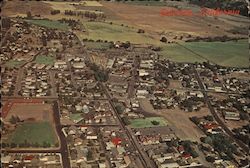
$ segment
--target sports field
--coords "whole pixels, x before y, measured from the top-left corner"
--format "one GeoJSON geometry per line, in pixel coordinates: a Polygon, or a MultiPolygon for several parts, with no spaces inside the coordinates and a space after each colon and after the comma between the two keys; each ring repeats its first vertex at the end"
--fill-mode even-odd
{"type": "Polygon", "coordinates": [[[51,144],[49,145],[53,145],[58,142],[57,137],[52,126],[49,122],[27,122],[19,125],[17,127],[13,133],[9,136],[9,143],[22,144],[26,142],[30,144],[36,144],[43,145],[44,143],[45,142],[51,144]]]}
{"type": "Polygon", "coordinates": [[[234,67],[249,67],[249,53],[248,44],[247,40],[240,40],[237,42],[232,41],[224,42],[196,42],[182,43],[181,46],[177,44],[167,44],[160,53],[162,59],[163,58],[169,59],[171,60],[181,62],[202,62],[208,60],[214,63],[216,63],[220,65],[234,67]]]}
{"type": "Polygon", "coordinates": [[[141,119],[134,119],[129,122],[131,122],[130,126],[133,128],[145,128],[149,127],[164,126],[168,125],[167,121],[162,117],[147,117],[149,118],[141,119]],[[153,124],[154,120],[156,122],[158,122],[158,124],[156,125],[153,124]]]}
{"type": "Polygon", "coordinates": [[[27,22],[40,26],[49,28],[62,30],[65,31],[69,29],[69,28],[68,24],[59,22],[60,21],[44,20],[46,19],[36,20],[32,19],[34,20],[26,20],[27,22]]]}
{"type": "Polygon", "coordinates": [[[35,62],[39,64],[52,65],[53,65],[55,60],[52,56],[48,56],[40,55],[38,57],[37,55],[35,62]]]}

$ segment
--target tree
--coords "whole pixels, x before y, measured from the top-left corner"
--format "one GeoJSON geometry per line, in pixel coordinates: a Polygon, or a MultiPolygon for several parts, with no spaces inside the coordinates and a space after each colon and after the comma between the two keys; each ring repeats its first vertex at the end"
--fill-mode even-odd
{"type": "Polygon", "coordinates": [[[167,42],[167,38],[163,36],[160,41],[166,43],[167,42]]]}
{"type": "Polygon", "coordinates": [[[117,105],[116,107],[115,105],[115,108],[120,115],[124,110],[121,105],[117,105]]]}
{"type": "Polygon", "coordinates": [[[210,115],[208,115],[204,117],[205,119],[209,121],[213,121],[213,117],[210,115]]]}
{"type": "Polygon", "coordinates": [[[43,46],[47,46],[47,40],[44,34],[43,34],[41,38],[43,46]]]}
{"type": "Polygon", "coordinates": [[[211,156],[207,156],[206,159],[207,161],[213,163],[215,160],[215,158],[211,156]]]}
{"type": "Polygon", "coordinates": [[[161,124],[157,121],[154,120],[150,122],[154,125],[158,125],[161,124]]]}
{"type": "Polygon", "coordinates": [[[136,33],[144,33],[146,32],[142,29],[138,29],[138,32],[136,33]]]}
{"type": "Polygon", "coordinates": [[[27,19],[32,19],[32,15],[30,11],[28,11],[27,14],[27,19]]]}
{"type": "Polygon", "coordinates": [[[10,121],[11,124],[16,124],[17,123],[16,118],[16,117],[12,115],[9,121],[10,121]]]}
{"type": "Polygon", "coordinates": [[[16,148],[17,146],[18,145],[12,142],[10,145],[11,148],[16,148]]]}
{"type": "Polygon", "coordinates": [[[11,24],[11,20],[8,18],[2,18],[2,27],[8,29],[10,28],[11,24]]]}

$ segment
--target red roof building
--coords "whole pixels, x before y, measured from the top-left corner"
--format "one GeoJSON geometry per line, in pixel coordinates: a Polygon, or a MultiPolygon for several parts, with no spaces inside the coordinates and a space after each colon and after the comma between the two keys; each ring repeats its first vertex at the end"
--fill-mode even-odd
{"type": "Polygon", "coordinates": [[[116,145],[116,146],[121,144],[122,140],[121,138],[115,137],[117,138],[113,138],[112,141],[113,144],[116,145]]]}

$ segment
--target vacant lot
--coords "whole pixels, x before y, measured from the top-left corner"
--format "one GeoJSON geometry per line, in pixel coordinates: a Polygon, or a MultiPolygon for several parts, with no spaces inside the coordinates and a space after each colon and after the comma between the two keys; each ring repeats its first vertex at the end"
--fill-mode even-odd
{"type": "Polygon", "coordinates": [[[136,119],[129,121],[131,122],[130,126],[133,128],[143,128],[152,127],[161,126],[165,126],[167,125],[167,121],[164,118],[160,117],[147,117],[149,118],[141,119],[136,119]],[[158,124],[153,124],[155,122],[158,124]]]}
{"type": "Polygon", "coordinates": [[[30,144],[38,144],[42,146],[44,143],[45,142],[51,144],[49,145],[53,145],[57,143],[58,142],[56,134],[53,129],[53,126],[48,122],[26,122],[28,123],[23,123],[17,126],[17,127],[13,133],[9,136],[9,143],[22,144],[23,144],[26,142],[30,144]]]}
{"type": "Polygon", "coordinates": [[[159,115],[166,119],[167,120],[169,125],[173,126],[176,135],[182,139],[185,139],[195,141],[200,141],[200,137],[205,136],[205,134],[191,121],[190,121],[189,117],[195,116],[199,117],[211,114],[208,108],[203,108],[198,112],[185,112],[181,110],[177,107],[176,109],[168,109],[158,110],[154,110],[152,106],[148,100],[145,99],[140,101],[140,105],[143,109],[144,110],[153,115],[159,115]]]}
{"type": "Polygon", "coordinates": [[[8,62],[7,61],[5,65],[8,67],[12,67],[11,68],[15,67],[19,67],[24,64],[24,61],[10,60],[8,62]]]}
{"type": "Polygon", "coordinates": [[[53,122],[53,113],[52,108],[50,104],[40,104],[22,103],[15,103],[12,107],[8,114],[6,118],[7,121],[10,120],[11,116],[17,116],[22,120],[34,119],[36,121],[49,121],[53,122]]]}
{"type": "Polygon", "coordinates": [[[41,56],[37,56],[36,60],[34,61],[39,64],[52,65],[54,64],[54,60],[56,60],[51,56],[47,56],[39,55],[41,56]]]}
{"type": "Polygon", "coordinates": [[[232,41],[226,42],[196,42],[182,43],[181,46],[177,44],[167,44],[160,53],[161,56],[162,54],[162,58],[170,59],[171,60],[181,62],[202,62],[208,60],[212,62],[216,63],[220,65],[234,67],[248,67],[249,65],[249,53],[248,44],[247,40],[240,40],[237,42],[232,41]]]}
{"type": "Polygon", "coordinates": [[[44,20],[46,19],[36,20],[32,19],[34,20],[26,20],[27,22],[40,26],[49,28],[62,30],[65,31],[69,29],[69,28],[68,24],[59,22],[60,21],[44,20]]]}

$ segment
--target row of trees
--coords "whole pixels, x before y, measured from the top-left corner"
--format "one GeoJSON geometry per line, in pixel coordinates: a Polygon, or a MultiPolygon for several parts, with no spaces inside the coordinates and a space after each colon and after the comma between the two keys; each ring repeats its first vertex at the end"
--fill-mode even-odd
{"type": "Polygon", "coordinates": [[[102,13],[99,13],[87,11],[79,11],[65,10],[64,14],[66,15],[75,16],[84,16],[91,19],[92,19],[102,18],[100,19],[105,18],[107,17],[102,13]]]}
{"type": "Polygon", "coordinates": [[[52,10],[51,13],[51,15],[55,15],[60,13],[60,10],[52,10]]]}
{"type": "Polygon", "coordinates": [[[101,82],[105,82],[107,81],[109,76],[108,77],[108,72],[105,70],[100,68],[100,67],[93,63],[92,63],[89,65],[90,69],[94,71],[94,75],[96,80],[101,82]]]}

